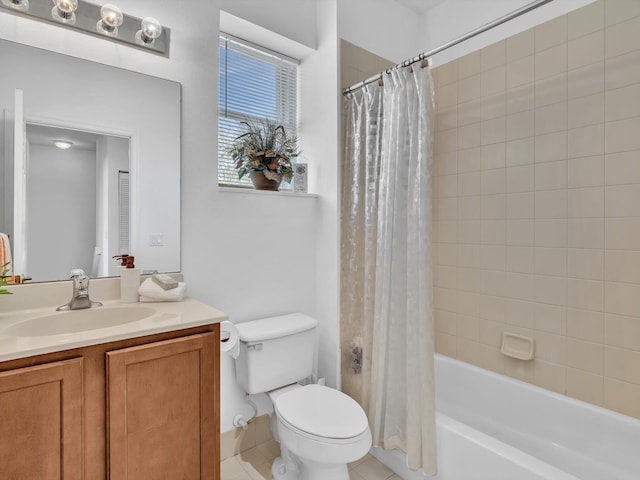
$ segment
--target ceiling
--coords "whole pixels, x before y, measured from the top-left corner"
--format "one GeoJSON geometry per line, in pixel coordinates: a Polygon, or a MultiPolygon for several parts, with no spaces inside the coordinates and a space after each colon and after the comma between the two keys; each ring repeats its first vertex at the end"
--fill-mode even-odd
{"type": "Polygon", "coordinates": [[[52,146],[54,140],[65,140],[74,143],[72,148],[95,151],[96,149],[96,140],[99,135],[93,133],[35,124],[27,124],[27,132],[29,139],[29,143],[32,144],[47,146],[52,146]]]}
{"type": "Polygon", "coordinates": [[[432,8],[448,0],[395,0],[399,3],[419,13],[423,13],[432,8]]]}

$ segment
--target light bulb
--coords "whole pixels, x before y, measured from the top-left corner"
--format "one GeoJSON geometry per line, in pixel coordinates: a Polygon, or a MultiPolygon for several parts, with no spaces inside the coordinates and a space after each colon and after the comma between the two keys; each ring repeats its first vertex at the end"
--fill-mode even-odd
{"type": "Polygon", "coordinates": [[[123,15],[121,11],[117,6],[110,4],[106,4],[100,9],[101,16],[101,20],[99,20],[96,26],[98,31],[104,34],[117,37],[118,31],[117,27],[121,25],[123,21],[123,15]]]}
{"type": "Polygon", "coordinates": [[[162,27],[159,21],[151,17],[147,17],[141,21],[141,29],[136,33],[135,38],[137,43],[144,46],[153,46],[155,39],[161,35],[162,31],[162,27]]]}
{"type": "Polygon", "coordinates": [[[2,4],[15,10],[25,11],[29,9],[29,1],[27,0],[1,0],[2,4]]]}
{"type": "Polygon", "coordinates": [[[75,24],[76,20],[75,12],[78,7],[78,0],[53,0],[54,6],[51,13],[54,19],[63,23],[71,25],[75,24]]]}

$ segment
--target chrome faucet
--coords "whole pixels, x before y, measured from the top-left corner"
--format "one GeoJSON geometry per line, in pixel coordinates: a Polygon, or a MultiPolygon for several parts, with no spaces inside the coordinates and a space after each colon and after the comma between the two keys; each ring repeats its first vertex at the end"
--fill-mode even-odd
{"type": "Polygon", "coordinates": [[[98,302],[92,302],[89,297],[89,293],[88,289],[89,285],[89,278],[82,269],[73,269],[71,272],[71,278],[73,282],[73,292],[71,300],[66,304],[59,307],[55,310],[60,311],[83,309],[102,306],[102,303],[98,302]]]}

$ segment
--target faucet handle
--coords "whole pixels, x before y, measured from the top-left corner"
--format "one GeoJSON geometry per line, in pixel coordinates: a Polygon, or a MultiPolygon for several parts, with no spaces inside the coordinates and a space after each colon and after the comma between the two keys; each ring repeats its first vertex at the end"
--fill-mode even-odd
{"type": "Polygon", "coordinates": [[[75,310],[77,309],[90,308],[102,306],[102,303],[98,302],[92,302],[89,297],[89,293],[88,289],[89,285],[89,278],[83,270],[78,268],[76,269],[72,269],[70,278],[71,278],[73,285],[73,294],[71,299],[68,303],[57,308],[57,311],[75,310]]]}
{"type": "Polygon", "coordinates": [[[85,274],[84,270],[77,268],[79,269],[72,269],[70,278],[79,278],[86,277],[86,272],[85,274]]]}

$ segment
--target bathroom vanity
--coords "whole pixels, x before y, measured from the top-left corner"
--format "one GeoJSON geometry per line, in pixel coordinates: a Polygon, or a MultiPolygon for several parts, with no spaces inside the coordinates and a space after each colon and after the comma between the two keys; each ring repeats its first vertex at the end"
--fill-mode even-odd
{"type": "Polygon", "coordinates": [[[123,305],[116,301],[105,302],[104,308],[55,313],[50,308],[0,313],[0,479],[116,480],[153,479],[219,479],[219,322],[227,318],[223,312],[188,298],[184,302],[123,305]],[[35,330],[41,317],[54,326],[52,331],[35,330]],[[107,325],[109,317],[113,319],[114,326],[107,325]],[[91,329],[91,319],[98,328],[91,329]],[[96,318],[82,318],[90,314],[96,318]]]}

